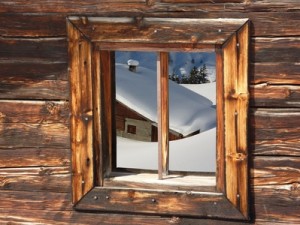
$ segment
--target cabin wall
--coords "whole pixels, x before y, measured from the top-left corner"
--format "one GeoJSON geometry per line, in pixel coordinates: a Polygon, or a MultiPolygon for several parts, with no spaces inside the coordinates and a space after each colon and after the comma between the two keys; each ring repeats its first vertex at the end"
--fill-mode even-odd
{"type": "Polygon", "coordinates": [[[80,213],[73,210],[71,200],[71,186],[69,118],[69,108],[68,57],[65,18],[69,15],[87,14],[92,15],[130,15],[141,16],[146,13],[151,16],[164,17],[231,18],[251,18],[250,69],[249,77],[251,98],[250,103],[249,137],[251,190],[250,195],[252,224],[300,224],[300,54],[300,4],[298,0],[119,0],[91,0],[87,1],[59,0],[24,1],[18,0],[0,1],[0,220],[1,224],[23,223],[62,224],[150,224],[190,224],[242,224],[238,222],[206,220],[201,219],[121,214],[80,213]]]}

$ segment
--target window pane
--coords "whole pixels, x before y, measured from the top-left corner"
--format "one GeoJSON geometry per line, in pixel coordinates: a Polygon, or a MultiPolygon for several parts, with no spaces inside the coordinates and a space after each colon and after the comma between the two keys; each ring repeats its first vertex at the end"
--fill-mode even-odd
{"type": "Polygon", "coordinates": [[[156,61],[157,53],[149,52],[132,52],[119,51],[115,54],[116,94],[116,100],[115,113],[116,123],[117,145],[117,167],[128,168],[157,170],[158,159],[157,158],[157,84],[156,61]]]}
{"type": "Polygon", "coordinates": [[[216,92],[215,53],[193,53],[173,52],[169,54],[169,76],[170,80],[169,85],[169,120],[170,160],[169,166],[171,171],[215,172],[216,162],[216,92]]]}

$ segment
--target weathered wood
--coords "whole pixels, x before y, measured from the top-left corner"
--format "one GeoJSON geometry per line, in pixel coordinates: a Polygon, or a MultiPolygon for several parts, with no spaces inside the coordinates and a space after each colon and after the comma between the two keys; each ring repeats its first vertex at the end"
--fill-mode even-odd
{"type": "Polygon", "coordinates": [[[96,187],[89,192],[81,201],[76,204],[76,209],[81,210],[90,209],[88,210],[103,212],[130,212],[134,211],[137,212],[157,215],[180,216],[190,216],[214,218],[225,218],[244,219],[243,215],[231,204],[226,197],[219,193],[210,194],[212,193],[182,192],[169,192],[158,190],[154,191],[146,190],[127,190],[115,188],[104,188],[96,187]]]}
{"type": "MultiPolygon", "coordinates": [[[[95,50],[92,46],[91,53],[91,57],[92,75],[91,73],[92,79],[92,85],[93,93],[98,93],[97,95],[93,94],[93,113],[94,117],[93,126],[93,144],[94,164],[95,168],[101,168],[102,166],[101,164],[103,159],[101,157],[102,141],[103,134],[101,129],[102,115],[104,109],[101,107],[102,101],[101,84],[101,80],[100,73],[101,75],[100,62],[100,52],[95,50]]],[[[100,170],[101,169],[97,169],[95,170],[94,171],[94,185],[101,186],[103,185],[102,182],[104,178],[101,176],[103,175],[100,170]]]]}
{"type": "MultiPolygon", "coordinates": [[[[255,187],[254,192],[255,197],[254,202],[254,207],[256,214],[256,220],[268,221],[276,223],[289,224],[300,224],[300,217],[299,213],[300,207],[299,200],[300,202],[300,188],[298,183],[294,183],[296,184],[283,185],[261,186],[255,187]]],[[[266,224],[263,222],[256,222],[259,224],[266,224]]]]}
{"type": "MultiPolygon", "coordinates": [[[[267,157],[261,156],[256,156],[253,160],[253,167],[252,172],[253,184],[251,185],[257,186],[280,185],[292,185],[300,188],[299,184],[300,182],[299,172],[300,172],[300,157],[279,157],[271,156],[267,157]]],[[[300,201],[300,192],[298,195],[300,201]]]]}
{"type": "Polygon", "coordinates": [[[111,172],[116,166],[116,147],[115,120],[113,119],[115,115],[115,85],[115,71],[114,53],[110,51],[100,51],[100,69],[101,73],[100,75],[101,83],[100,96],[96,96],[101,98],[101,123],[100,127],[102,135],[101,146],[100,150],[101,160],[100,171],[102,171],[102,175],[101,179],[103,182],[104,176],[108,176],[111,172]]]}
{"type": "Polygon", "coordinates": [[[261,83],[263,84],[251,85],[250,88],[250,104],[251,106],[260,107],[289,107],[287,108],[295,107],[299,107],[300,86],[298,85],[287,85],[283,84],[273,85],[268,85],[268,83],[261,83]]]}
{"type": "Polygon", "coordinates": [[[47,167],[52,166],[63,166],[70,165],[70,149],[62,149],[54,147],[52,148],[41,148],[37,147],[29,148],[15,148],[0,148],[0,168],[14,168],[19,167],[17,168],[28,167],[43,166],[47,167]],[[15,157],[10,157],[13,155],[15,157]]]}
{"type": "Polygon", "coordinates": [[[69,89],[68,81],[52,80],[27,80],[22,78],[20,79],[4,79],[0,81],[0,99],[16,99],[22,100],[26,99],[30,100],[34,99],[39,100],[43,99],[44,100],[63,100],[65,101],[69,99],[68,89],[69,89]]]}
{"type": "Polygon", "coordinates": [[[217,75],[216,84],[216,124],[217,134],[216,140],[217,138],[216,153],[216,189],[219,191],[224,193],[226,189],[225,174],[225,156],[224,158],[225,152],[225,141],[224,108],[224,95],[220,93],[224,93],[224,67],[223,52],[221,48],[217,48],[216,51],[216,77],[217,75]]]}
{"type": "Polygon", "coordinates": [[[39,14],[34,15],[30,14],[10,14],[6,15],[0,14],[0,32],[2,37],[59,37],[66,36],[65,19],[65,15],[61,14],[49,14],[45,15],[39,14]]]}
{"type": "Polygon", "coordinates": [[[251,109],[251,117],[250,124],[251,130],[267,129],[298,128],[300,125],[300,109],[294,108],[285,108],[287,109],[281,108],[283,109],[251,109]]]}
{"type": "Polygon", "coordinates": [[[249,102],[248,81],[249,41],[250,35],[249,28],[250,24],[248,23],[240,29],[237,33],[237,53],[238,51],[237,60],[238,64],[237,73],[237,80],[236,93],[232,94],[238,94],[237,99],[237,106],[236,125],[237,151],[237,156],[236,160],[239,161],[238,172],[237,174],[238,178],[238,189],[237,196],[239,203],[239,207],[242,213],[247,217],[249,216],[249,212],[248,183],[248,162],[242,163],[248,159],[248,123],[247,125],[248,118],[249,102]]]}
{"type": "Polygon", "coordinates": [[[27,191],[33,191],[31,190],[39,191],[60,192],[67,193],[71,191],[70,178],[71,177],[70,172],[69,166],[65,167],[33,167],[25,168],[27,167],[20,168],[16,168],[0,169],[0,189],[4,190],[27,191]]]}
{"type": "Polygon", "coordinates": [[[72,211],[71,197],[70,193],[62,193],[46,191],[20,191],[0,190],[1,199],[0,203],[0,207],[1,211],[8,208],[22,210],[39,210],[56,211],[60,210],[67,211],[72,211]]]}
{"type": "Polygon", "coordinates": [[[9,60],[25,62],[33,62],[31,61],[40,62],[67,62],[67,44],[65,36],[60,38],[0,38],[0,60],[9,60]]]}
{"type": "Polygon", "coordinates": [[[80,33],[72,25],[68,23],[67,26],[69,37],[69,45],[68,52],[69,50],[70,81],[71,89],[70,87],[71,103],[71,139],[72,161],[72,190],[73,196],[72,200],[74,204],[85,194],[91,189],[94,184],[93,169],[94,162],[93,157],[93,112],[92,101],[91,60],[91,47],[89,42],[81,37],[80,33]]]}
{"type": "Polygon", "coordinates": [[[70,139],[69,133],[69,129],[66,125],[59,123],[48,124],[44,123],[0,123],[0,148],[17,148],[30,147],[35,148],[46,147],[55,148],[53,147],[60,148],[69,148],[70,144],[69,137],[70,139]]]}
{"type": "Polygon", "coordinates": [[[239,208],[246,218],[248,215],[248,201],[247,166],[248,168],[247,159],[247,130],[248,90],[247,84],[248,52],[248,27],[244,26],[240,32],[235,36],[234,34],[228,42],[224,49],[224,103],[225,149],[225,163],[226,195],[231,202],[238,208],[239,208]]]}
{"type": "Polygon", "coordinates": [[[26,62],[10,60],[4,60],[0,62],[0,75],[2,79],[13,80],[23,79],[24,80],[68,80],[67,71],[67,62],[36,62],[32,61],[30,62],[26,62]]]}
{"type": "MultiPolygon", "coordinates": [[[[236,11],[241,13],[254,11],[265,12],[287,12],[299,9],[298,1],[294,0],[286,0],[285,2],[267,1],[247,1],[247,4],[243,3],[231,3],[237,0],[232,0],[228,3],[218,3],[212,2],[199,4],[199,7],[195,4],[167,4],[154,1],[136,0],[137,1],[124,0],[100,2],[96,0],[92,0],[88,2],[79,2],[72,0],[67,2],[63,0],[55,0],[44,2],[36,2],[24,5],[21,0],[9,0],[11,1],[1,2],[0,7],[0,12],[5,13],[15,12],[22,13],[26,12],[37,13],[78,13],[79,9],[82,14],[90,13],[109,12],[123,11],[130,12],[155,11],[161,12],[170,11],[191,11],[195,12],[200,11],[200,12],[207,11],[236,11]]],[[[195,0],[191,0],[192,3],[196,1],[195,0]]]]}
{"type": "Polygon", "coordinates": [[[250,67],[250,72],[249,77],[251,85],[252,84],[258,84],[262,83],[273,84],[280,84],[299,85],[300,83],[300,63],[296,62],[278,62],[274,63],[259,63],[251,64],[250,67]]]}
{"type": "MultiPolygon", "coordinates": [[[[79,41],[86,42],[85,37],[90,39],[92,48],[96,47],[100,52],[100,64],[101,78],[100,85],[102,89],[100,102],[104,102],[100,105],[107,110],[102,111],[101,133],[103,143],[100,149],[100,172],[104,178],[112,167],[110,163],[112,156],[110,140],[114,136],[110,130],[115,125],[111,122],[112,110],[112,93],[113,87],[111,87],[113,70],[111,56],[111,51],[105,50],[105,43],[112,45],[113,49],[131,48],[144,49],[137,47],[149,42],[138,35],[144,25],[153,28],[160,28],[164,32],[169,30],[171,26],[176,25],[177,31],[170,39],[166,38],[160,42],[160,34],[151,36],[150,42],[155,44],[150,46],[155,49],[164,49],[169,50],[168,43],[174,39],[177,48],[186,50],[210,47],[211,45],[193,35],[188,41],[184,39],[184,43],[193,46],[187,49],[181,44],[185,23],[199,29],[208,25],[203,22],[209,21],[209,25],[214,26],[210,28],[214,32],[222,33],[222,31],[214,31],[215,27],[219,26],[220,21],[227,23],[232,33],[225,34],[230,36],[230,41],[224,39],[212,42],[214,47],[224,45],[224,74],[226,78],[225,87],[225,96],[240,101],[239,106],[240,119],[236,121],[239,127],[235,126],[237,132],[230,131],[231,120],[227,120],[225,137],[227,142],[226,152],[228,156],[233,164],[231,169],[226,170],[226,193],[210,193],[197,195],[195,200],[188,199],[176,210],[175,215],[190,215],[202,217],[221,217],[216,213],[206,212],[212,205],[216,205],[218,211],[226,212],[224,218],[244,219],[248,217],[247,192],[247,159],[245,138],[240,138],[239,142],[235,141],[239,135],[245,136],[246,111],[248,100],[247,86],[248,56],[248,25],[247,20],[199,20],[183,19],[179,22],[174,19],[163,19],[145,18],[136,21],[128,18],[116,18],[112,23],[111,18],[95,17],[69,17],[67,24],[71,28],[69,32],[71,39],[69,45],[69,52],[72,58],[71,63],[71,77],[73,74],[75,80],[71,80],[72,102],[75,112],[80,111],[79,105],[82,101],[82,96],[73,90],[77,88],[87,88],[86,85],[78,82],[80,75],[86,72],[81,70],[79,41]],[[119,35],[129,28],[134,28],[129,40],[126,36],[119,35]],[[232,152],[229,146],[234,141],[238,147],[237,152],[232,152]],[[244,83],[238,90],[234,84],[235,78],[244,83]],[[220,198],[216,204],[212,200],[217,194],[220,198]],[[189,213],[191,206],[198,210],[189,213]],[[239,170],[234,163],[245,160],[239,164],[239,170]],[[233,177],[241,178],[237,183],[233,177]],[[211,199],[206,207],[207,199],[211,199]],[[101,28],[100,33],[95,30],[101,28]],[[199,41],[201,46],[196,45],[199,41]],[[114,30],[110,31],[113,26],[114,30]],[[118,38],[113,35],[116,34],[118,38]]],[[[152,208],[151,203],[142,209],[139,202],[135,207],[141,213],[161,214],[168,215],[172,213],[165,206],[173,202],[177,194],[169,191],[159,192],[152,190],[135,190],[93,187],[87,194],[76,203],[76,208],[81,210],[120,211],[132,212],[131,207],[124,207],[124,196],[136,191],[141,196],[153,195],[166,201],[161,208],[152,208]],[[95,192],[103,196],[106,192],[121,193],[119,201],[121,205],[116,204],[113,208],[110,204],[100,206],[91,201],[92,197],[97,200],[97,196],[91,196],[95,192]]],[[[166,71],[167,60],[166,53],[160,53],[163,58],[164,64],[162,70],[166,71]]],[[[231,105],[227,104],[225,108],[225,116],[227,114],[231,105]]],[[[82,132],[81,127],[77,127],[72,133],[82,132]]],[[[79,148],[71,148],[77,153],[84,150],[79,148]]],[[[93,72],[99,73],[99,68],[94,68],[93,72]]],[[[99,66],[95,61],[92,66],[99,66]]],[[[72,181],[77,183],[77,178],[72,181]]]]}
{"type": "Polygon", "coordinates": [[[251,62],[274,62],[281,63],[285,62],[287,63],[300,62],[300,49],[299,45],[300,37],[287,37],[285,38],[253,38],[251,41],[251,52],[254,53],[250,55],[251,62]]]}
{"type": "Polygon", "coordinates": [[[68,102],[60,101],[22,101],[4,100],[0,100],[0,123],[43,123],[47,124],[52,123],[61,123],[67,125],[69,124],[69,106],[68,102]]]}
{"type": "MultiPolygon", "coordinates": [[[[148,225],[150,220],[152,224],[159,225],[173,224],[176,225],[200,225],[215,225],[220,224],[220,220],[200,219],[187,218],[177,217],[167,217],[138,215],[122,214],[116,214],[110,213],[106,214],[92,213],[85,213],[74,211],[59,211],[37,210],[19,210],[6,208],[1,210],[0,219],[0,223],[11,223],[15,222],[20,223],[32,223],[53,224],[54,220],[51,218],[55,218],[55,224],[60,225],[66,225],[73,224],[84,225],[88,224],[93,225],[112,225],[110,224],[119,225],[129,224],[132,225],[148,225]]],[[[240,221],[237,222],[233,221],[222,221],[222,225],[245,225],[250,224],[246,222],[244,223],[240,221]]]]}
{"type": "Polygon", "coordinates": [[[157,56],[157,105],[158,113],[157,111],[158,119],[158,178],[162,180],[164,176],[168,174],[169,170],[169,136],[168,138],[169,130],[169,77],[168,79],[169,74],[168,70],[169,60],[169,56],[167,52],[160,52],[157,56]]]}
{"type": "Polygon", "coordinates": [[[299,130],[297,130],[300,126],[300,113],[299,109],[294,109],[288,108],[286,109],[260,109],[252,110],[250,114],[250,141],[249,139],[251,152],[255,155],[262,155],[295,156],[299,156],[300,152],[300,141],[299,136],[297,137],[299,130]],[[285,129],[287,135],[281,134],[285,129]]]}
{"type": "Polygon", "coordinates": [[[246,19],[183,19],[179,20],[174,18],[145,18],[137,19],[125,17],[126,18],[92,17],[69,17],[70,22],[72,23],[93,42],[99,41],[98,45],[102,49],[111,49],[118,42],[118,48],[130,48],[131,46],[125,43],[140,44],[140,48],[144,45],[149,45],[153,48],[163,44],[167,44],[173,48],[184,49],[187,51],[188,49],[197,49],[198,52],[202,45],[208,46],[205,48],[214,48],[214,44],[221,44],[230,37],[230,35],[246,22],[246,19]],[[195,34],[195,30],[202,31],[200,33],[195,34]],[[106,30],[110,30],[110,32],[105,32],[106,30]],[[125,42],[124,46],[120,45],[125,42]]]}
{"type": "MultiPolygon", "coordinates": [[[[205,11],[199,12],[195,15],[195,10],[202,4],[194,4],[192,8],[178,12],[179,9],[172,12],[162,12],[160,13],[151,11],[149,12],[130,12],[130,16],[145,16],[169,17],[198,18],[249,18],[252,23],[251,31],[251,35],[263,37],[264,36],[268,37],[273,36],[275,37],[292,36],[300,35],[300,32],[297,25],[300,15],[296,12],[289,12],[283,13],[271,12],[267,13],[263,12],[243,12],[231,11],[227,12],[223,10],[221,11],[213,11],[206,9],[205,11]],[[289,24],[285,22],[289,20],[289,24]]],[[[0,29],[2,37],[15,37],[13,36],[22,37],[47,37],[66,36],[65,19],[66,15],[57,13],[51,14],[20,14],[14,14],[0,15],[0,29]]],[[[103,12],[102,16],[128,16],[128,12],[103,12]]]]}

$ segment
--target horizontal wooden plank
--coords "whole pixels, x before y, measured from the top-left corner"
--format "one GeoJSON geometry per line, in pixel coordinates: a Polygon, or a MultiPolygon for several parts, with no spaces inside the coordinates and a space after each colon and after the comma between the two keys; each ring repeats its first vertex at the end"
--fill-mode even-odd
{"type": "Polygon", "coordinates": [[[39,62],[67,62],[67,42],[65,37],[60,38],[4,38],[0,38],[0,61],[5,60],[32,62],[32,61],[39,62]]]}
{"type": "Polygon", "coordinates": [[[33,191],[37,191],[62,192],[67,193],[71,191],[71,185],[70,181],[71,177],[70,170],[70,166],[64,167],[40,167],[18,168],[4,168],[0,169],[0,189],[7,190],[33,191]]]}
{"type": "Polygon", "coordinates": [[[30,148],[16,148],[12,147],[10,148],[0,147],[0,168],[33,167],[46,166],[44,167],[55,166],[65,166],[70,164],[71,155],[70,149],[54,148],[40,148],[36,147],[30,148]]]}
{"type": "Polygon", "coordinates": [[[299,96],[300,98],[300,85],[268,85],[268,83],[261,83],[263,84],[251,85],[250,86],[250,106],[257,107],[292,107],[300,107],[299,96]]]}
{"type": "Polygon", "coordinates": [[[258,109],[251,109],[250,112],[250,129],[280,129],[285,128],[289,129],[296,128],[300,127],[300,109],[295,108],[267,109],[260,108],[258,109]]]}
{"type": "Polygon", "coordinates": [[[114,188],[95,187],[82,198],[76,205],[76,209],[84,211],[112,212],[127,213],[133,213],[137,212],[145,214],[171,216],[191,216],[200,218],[203,217],[209,218],[238,219],[245,219],[239,210],[221,193],[187,192],[174,191],[152,190],[139,189],[133,190],[114,188]]]}
{"type": "Polygon", "coordinates": [[[29,101],[7,100],[0,100],[0,123],[61,123],[67,125],[69,124],[69,103],[66,101],[29,101]]]}
{"type": "MultiPolygon", "coordinates": [[[[161,2],[166,3],[212,3],[212,0],[161,0],[161,2]]],[[[246,1],[244,0],[214,0],[213,3],[243,3],[246,1]]]]}
{"type": "Polygon", "coordinates": [[[121,43],[125,42],[142,44],[170,44],[175,43],[179,45],[186,44],[191,44],[192,46],[196,46],[200,44],[219,44],[223,43],[237,30],[246,23],[247,19],[207,19],[183,18],[180,20],[172,18],[153,18],[147,17],[139,19],[124,17],[72,17],[74,16],[68,18],[71,23],[86,36],[93,41],[100,41],[106,43],[121,43]],[[106,32],[106,30],[110,30],[110,32],[106,32]]]}
{"type": "Polygon", "coordinates": [[[288,38],[251,38],[251,47],[250,52],[255,54],[250,54],[250,58],[251,62],[276,62],[281,63],[285,62],[289,63],[300,62],[300,37],[292,37],[288,38]]]}
{"type": "MultiPolygon", "coordinates": [[[[283,156],[279,157],[275,156],[255,156],[253,160],[252,170],[251,171],[252,185],[255,187],[259,186],[280,185],[294,185],[300,189],[300,175],[299,177],[300,169],[300,157],[291,157],[283,156]]],[[[300,199],[300,191],[299,194],[299,201],[300,199]]]]}
{"type": "Polygon", "coordinates": [[[67,126],[63,124],[59,123],[50,124],[42,123],[0,123],[0,148],[34,147],[36,148],[45,147],[70,148],[70,141],[69,130],[67,126]]]}
{"type": "MultiPolygon", "coordinates": [[[[268,37],[272,36],[276,37],[291,36],[300,36],[300,31],[297,25],[300,19],[300,13],[294,12],[267,12],[269,13],[261,12],[237,12],[231,11],[227,12],[223,10],[221,11],[210,11],[206,9],[205,11],[195,13],[193,10],[199,5],[201,8],[201,4],[196,4],[188,12],[187,10],[171,12],[161,12],[161,13],[149,11],[146,16],[168,17],[166,18],[174,17],[185,18],[249,18],[252,24],[250,31],[252,36],[268,37]]],[[[0,32],[3,37],[47,37],[66,36],[66,31],[65,22],[67,14],[61,14],[57,13],[49,14],[6,14],[0,15],[0,32]]],[[[125,12],[107,12],[102,14],[102,16],[142,16],[142,13],[138,12],[128,14],[125,12]]],[[[198,2],[200,0],[194,0],[198,2]]]]}
{"type": "Polygon", "coordinates": [[[253,202],[254,204],[253,209],[255,213],[255,221],[258,221],[257,224],[264,224],[267,220],[268,224],[300,224],[300,213],[299,215],[300,207],[300,187],[298,182],[294,184],[284,185],[279,185],[263,186],[255,187],[253,194],[255,196],[253,202]]]}
{"type": "Polygon", "coordinates": [[[249,134],[249,144],[252,154],[257,155],[267,155],[290,156],[300,156],[300,139],[297,135],[297,130],[300,126],[300,109],[293,109],[289,108],[285,109],[253,109],[250,111],[249,134]],[[285,130],[286,135],[282,134],[285,130]],[[289,137],[289,132],[292,134],[289,137]]]}
{"type": "MultiPolygon", "coordinates": [[[[28,12],[33,13],[52,13],[56,12],[65,13],[79,13],[95,13],[111,11],[120,11],[133,12],[139,12],[148,10],[155,11],[203,11],[207,10],[218,11],[229,11],[250,12],[254,11],[265,12],[284,12],[293,11],[299,9],[298,1],[292,0],[286,0],[285,3],[276,1],[272,2],[268,0],[267,4],[263,1],[247,1],[247,4],[241,3],[231,3],[238,0],[225,1],[227,2],[223,4],[224,0],[215,0],[221,3],[215,3],[215,1],[209,1],[209,3],[202,3],[197,6],[196,4],[186,4],[183,8],[183,4],[167,4],[163,2],[162,3],[148,0],[143,2],[136,0],[119,0],[111,1],[105,0],[104,4],[99,3],[97,0],[91,0],[87,2],[80,2],[73,0],[68,1],[64,0],[53,0],[45,2],[36,2],[24,5],[22,0],[11,0],[0,3],[0,12],[7,13],[17,12],[20,13],[28,12]]],[[[189,0],[191,1],[195,3],[195,0],[189,0]]]]}
{"type": "Polygon", "coordinates": [[[91,225],[125,225],[149,225],[149,223],[157,225],[164,225],[168,224],[177,225],[216,225],[221,223],[223,225],[245,225],[250,223],[244,222],[226,221],[203,219],[184,218],[178,217],[170,217],[150,216],[140,215],[118,214],[109,213],[105,214],[81,212],[73,211],[60,211],[36,210],[31,210],[4,208],[6,209],[1,209],[0,219],[0,223],[28,223],[33,224],[37,223],[46,224],[67,225],[71,224],[84,225],[88,224],[91,225]]]}
{"type": "Polygon", "coordinates": [[[300,180],[299,176],[300,168],[300,157],[286,157],[256,156],[251,159],[251,179],[252,193],[250,194],[251,198],[252,210],[255,216],[255,220],[257,224],[270,224],[271,221],[275,224],[300,224],[300,217],[299,213],[300,209],[300,180]]]}
{"type": "Polygon", "coordinates": [[[0,99],[18,99],[22,100],[26,99],[31,100],[29,99],[44,100],[69,100],[69,85],[68,81],[56,80],[27,80],[22,78],[20,79],[13,79],[15,80],[8,79],[6,80],[4,79],[0,81],[0,99]]]}
{"type": "Polygon", "coordinates": [[[299,85],[300,83],[300,63],[298,62],[277,62],[275,63],[254,63],[250,64],[249,82],[252,84],[258,84],[262,83],[273,84],[294,84],[299,85]]]}
{"type": "Polygon", "coordinates": [[[45,191],[37,191],[33,190],[29,191],[18,191],[4,190],[0,190],[1,199],[0,204],[0,210],[7,208],[17,209],[36,210],[58,211],[61,210],[72,211],[71,197],[71,193],[61,193],[45,191]]]}
{"type": "Polygon", "coordinates": [[[66,36],[66,30],[64,21],[66,16],[62,14],[53,14],[43,15],[39,14],[35,15],[29,14],[11,14],[5,15],[1,14],[0,17],[0,32],[3,37],[35,37],[55,37],[66,36]]]}
{"type": "Polygon", "coordinates": [[[2,79],[15,80],[21,79],[28,80],[68,80],[68,74],[67,70],[68,66],[66,62],[57,62],[59,63],[51,62],[37,62],[32,60],[28,62],[3,60],[4,61],[0,61],[0,75],[2,79]]]}
{"type": "Polygon", "coordinates": [[[255,140],[251,138],[249,147],[255,156],[256,155],[263,155],[292,156],[299,156],[300,154],[300,150],[299,139],[283,140],[279,139],[279,140],[275,139],[271,140],[255,140]]]}
{"type": "Polygon", "coordinates": [[[96,0],[91,0],[87,2],[79,2],[75,0],[65,1],[67,0],[54,0],[43,2],[32,2],[29,4],[25,4],[20,0],[14,0],[12,1],[0,2],[0,12],[5,13],[58,13],[73,13],[78,14],[78,12],[83,13],[96,13],[108,11],[125,11],[130,12],[145,10],[147,7],[146,2],[149,2],[149,0],[112,0],[104,0],[100,2],[96,0]]]}

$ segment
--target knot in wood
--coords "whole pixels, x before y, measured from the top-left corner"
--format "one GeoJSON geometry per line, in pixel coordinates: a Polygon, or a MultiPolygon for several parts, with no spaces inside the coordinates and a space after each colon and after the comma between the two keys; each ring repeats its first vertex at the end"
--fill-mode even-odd
{"type": "Polygon", "coordinates": [[[196,35],[192,35],[191,38],[191,42],[193,43],[197,43],[198,41],[198,37],[196,35]]]}

